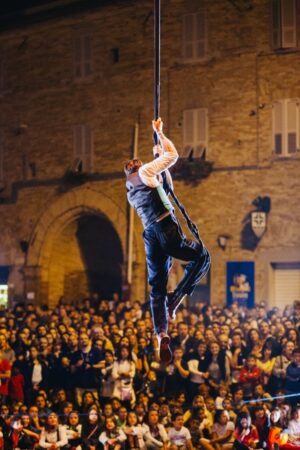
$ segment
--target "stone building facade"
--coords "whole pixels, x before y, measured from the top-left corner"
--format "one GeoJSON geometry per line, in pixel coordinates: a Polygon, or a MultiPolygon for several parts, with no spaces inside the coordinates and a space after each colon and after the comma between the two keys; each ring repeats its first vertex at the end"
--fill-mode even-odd
{"type": "MultiPolygon", "coordinates": [[[[9,266],[8,286],[12,297],[25,296],[34,301],[55,304],[62,295],[69,301],[76,301],[90,290],[97,290],[108,296],[107,288],[118,291],[126,278],[128,215],[122,163],[132,156],[135,127],[138,123],[138,155],[144,161],[152,157],[153,75],[153,1],[118,0],[98,2],[55,2],[57,6],[50,8],[47,2],[40,2],[42,6],[29,6],[17,15],[3,15],[0,37],[0,183],[0,267],[9,266]]],[[[286,299],[288,303],[297,293],[300,257],[300,120],[299,108],[300,88],[300,10],[298,0],[279,1],[261,0],[162,0],[161,114],[165,123],[165,130],[183,156],[194,147],[194,167],[199,168],[204,160],[212,163],[212,172],[204,179],[177,179],[175,190],[199,228],[213,260],[210,276],[200,288],[212,303],[224,304],[226,300],[226,268],[229,261],[252,261],[255,265],[255,301],[267,301],[270,306],[282,304],[282,289],[286,288],[286,299]],[[250,213],[258,208],[252,202],[259,197],[270,197],[271,209],[267,216],[267,228],[261,239],[256,240],[249,224],[250,213]],[[220,236],[227,237],[226,247],[220,248],[220,236]],[[289,291],[289,279],[293,284],[293,291],[289,291]]],[[[133,248],[133,269],[132,298],[146,298],[145,267],[141,225],[135,220],[133,248]]]]}

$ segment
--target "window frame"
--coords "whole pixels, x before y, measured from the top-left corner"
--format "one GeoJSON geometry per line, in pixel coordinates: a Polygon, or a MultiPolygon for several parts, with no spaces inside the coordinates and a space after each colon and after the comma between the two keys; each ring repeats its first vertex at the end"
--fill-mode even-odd
{"type": "Polygon", "coordinates": [[[204,6],[203,6],[196,11],[196,12],[184,14],[183,16],[182,31],[182,57],[185,62],[197,62],[205,60],[207,58],[208,46],[208,34],[207,17],[206,10],[204,6]],[[186,32],[185,19],[189,16],[193,18],[193,40],[191,41],[192,49],[192,57],[186,56],[186,47],[188,42],[186,39],[186,32]],[[204,23],[203,39],[197,39],[198,31],[198,20],[197,16],[203,15],[202,19],[204,23]],[[203,55],[197,55],[197,47],[202,40],[204,47],[204,51],[203,55]]]}
{"type": "Polygon", "coordinates": [[[297,15],[297,0],[271,0],[271,15],[272,19],[271,24],[271,46],[273,50],[285,50],[294,49],[298,48],[298,38],[297,15]],[[287,1],[290,1],[294,4],[292,5],[293,13],[290,15],[293,19],[293,25],[288,26],[285,20],[288,16],[286,13],[288,8],[287,1]],[[288,29],[291,29],[292,34],[294,35],[292,40],[289,42],[286,35],[288,29]]]}
{"type": "Polygon", "coordinates": [[[283,99],[273,101],[272,108],[272,151],[274,158],[278,159],[287,158],[291,158],[295,157],[299,154],[300,150],[300,103],[299,98],[295,97],[283,99]],[[296,135],[296,148],[295,152],[289,152],[289,147],[288,136],[289,132],[288,119],[288,105],[291,101],[296,103],[296,127],[295,131],[296,135]],[[276,152],[276,135],[279,134],[276,129],[276,115],[275,105],[277,104],[281,105],[281,133],[282,137],[281,146],[281,153],[276,152]]]}
{"type": "Polygon", "coordinates": [[[77,124],[72,126],[73,136],[73,161],[79,159],[82,163],[82,173],[93,173],[94,159],[94,136],[93,129],[89,125],[85,124],[77,124]],[[89,139],[90,145],[88,151],[86,145],[89,139]]]}
{"type": "Polygon", "coordinates": [[[93,46],[93,34],[91,30],[83,29],[74,29],[72,37],[72,69],[73,79],[76,81],[86,81],[90,80],[93,76],[94,69],[93,46]],[[86,45],[86,39],[89,39],[89,52],[91,55],[87,56],[86,45]],[[76,44],[79,44],[79,57],[77,54],[78,49],[76,44]],[[91,70],[87,71],[87,63],[89,66],[91,70]],[[76,72],[79,67],[79,73],[76,72]]]}
{"type": "Polygon", "coordinates": [[[180,157],[183,158],[187,158],[191,150],[194,148],[193,159],[206,159],[208,154],[209,134],[209,112],[208,108],[202,107],[197,108],[187,109],[183,111],[183,142],[182,151],[180,157]],[[187,129],[187,125],[185,117],[192,112],[193,118],[193,137],[192,141],[186,140],[187,129]],[[203,114],[204,117],[205,139],[197,139],[196,132],[197,128],[199,124],[199,119],[198,114],[203,114]],[[195,147],[203,145],[203,149],[199,155],[196,152],[195,147]],[[188,145],[192,146],[190,150],[185,149],[188,145]]]}

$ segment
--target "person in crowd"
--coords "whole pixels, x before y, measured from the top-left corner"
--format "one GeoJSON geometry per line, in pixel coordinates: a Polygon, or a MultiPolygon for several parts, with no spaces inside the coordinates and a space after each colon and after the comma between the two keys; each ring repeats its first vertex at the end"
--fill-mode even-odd
{"type": "Polygon", "coordinates": [[[237,418],[236,427],[234,433],[234,437],[235,439],[233,445],[233,450],[251,450],[256,448],[259,441],[259,436],[256,427],[251,424],[251,418],[249,414],[245,412],[241,412],[237,418]]]}
{"type": "Polygon", "coordinates": [[[146,448],[144,439],[145,429],[142,425],[138,423],[138,419],[136,414],[134,411],[130,411],[127,416],[125,426],[122,428],[126,435],[127,441],[126,449],[131,450],[145,450],[146,448]]]}
{"type": "Polygon", "coordinates": [[[101,370],[101,379],[100,398],[103,403],[109,400],[112,396],[114,388],[115,381],[112,375],[112,372],[114,360],[114,352],[108,348],[105,352],[104,356],[103,367],[99,370],[101,370]]]}
{"type": "Polygon", "coordinates": [[[262,351],[262,357],[257,359],[257,366],[259,369],[261,373],[261,382],[263,383],[264,387],[268,387],[270,377],[275,363],[275,359],[272,346],[270,342],[266,342],[263,346],[262,351]]]}
{"type": "Polygon", "coordinates": [[[292,395],[290,400],[292,405],[296,405],[299,400],[300,396],[299,390],[300,380],[300,347],[298,347],[293,350],[292,355],[292,362],[287,366],[286,373],[285,390],[288,395],[292,395]]]}
{"type": "Polygon", "coordinates": [[[29,413],[22,413],[21,415],[20,413],[21,421],[23,426],[23,430],[31,439],[34,445],[35,445],[39,442],[41,431],[36,429],[35,426],[32,425],[31,420],[29,413]]]}
{"type": "Polygon", "coordinates": [[[187,388],[187,380],[189,375],[188,364],[183,359],[183,348],[179,347],[173,350],[173,357],[171,362],[166,368],[166,382],[165,380],[166,388],[166,393],[169,395],[173,395],[177,392],[179,388],[185,392],[187,388]]]}
{"type": "Polygon", "coordinates": [[[69,446],[73,449],[77,450],[81,450],[82,436],[81,438],[82,432],[82,425],[80,422],[80,417],[78,412],[76,411],[71,411],[68,416],[67,423],[65,427],[69,446]]]}
{"type": "Polygon", "coordinates": [[[3,354],[1,348],[0,351],[0,399],[1,403],[5,403],[6,399],[8,395],[8,388],[9,380],[11,376],[11,366],[10,362],[5,359],[4,360],[3,354]]]}
{"type": "Polygon", "coordinates": [[[100,435],[99,440],[103,446],[105,450],[121,450],[123,444],[126,440],[126,436],[123,430],[117,426],[117,421],[115,417],[109,417],[105,419],[104,430],[100,435]]]}
{"type": "Polygon", "coordinates": [[[82,427],[82,435],[81,433],[82,441],[82,450],[95,450],[98,448],[99,440],[100,435],[103,430],[103,426],[100,415],[97,409],[93,407],[88,413],[83,422],[82,427]]]}
{"type": "Polygon", "coordinates": [[[159,416],[158,411],[154,410],[150,410],[148,414],[148,420],[145,426],[145,432],[144,437],[147,450],[167,450],[169,447],[169,440],[168,435],[163,425],[159,423],[159,416]]]}
{"type": "Polygon", "coordinates": [[[207,346],[205,341],[199,341],[197,348],[197,352],[191,353],[188,360],[188,370],[190,374],[188,385],[188,397],[190,403],[193,399],[199,392],[199,386],[204,384],[209,375],[207,371],[207,357],[206,359],[207,351],[207,346]]]}
{"type": "Polygon", "coordinates": [[[269,381],[268,387],[271,394],[273,394],[279,389],[283,389],[285,384],[286,374],[286,370],[288,366],[292,360],[292,355],[295,345],[293,341],[287,340],[283,346],[282,353],[275,358],[275,360],[272,371],[269,381]]]}
{"type": "Polygon", "coordinates": [[[254,420],[253,419],[253,424],[256,428],[259,436],[259,442],[258,447],[261,448],[266,448],[269,431],[269,417],[266,410],[266,406],[261,404],[262,405],[255,406],[253,410],[254,420]]]}
{"type": "Polygon", "coordinates": [[[13,416],[10,421],[10,429],[7,434],[4,435],[4,450],[14,450],[18,449],[23,450],[33,450],[35,443],[33,439],[23,430],[23,425],[20,416],[13,416]]]}
{"type": "Polygon", "coordinates": [[[249,354],[246,359],[246,363],[240,372],[239,381],[242,385],[245,399],[250,399],[253,395],[255,386],[258,384],[261,376],[261,372],[257,366],[256,360],[256,356],[253,354],[249,354]]]}
{"type": "Polygon", "coordinates": [[[211,439],[201,438],[200,443],[205,450],[221,450],[231,450],[233,446],[234,437],[233,435],[235,427],[233,422],[230,421],[228,411],[219,409],[215,413],[211,439]]]}
{"type": "Polygon", "coordinates": [[[170,450],[178,450],[182,448],[189,450],[193,450],[192,438],[189,430],[184,425],[183,413],[178,413],[174,415],[172,423],[174,425],[168,430],[168,435],[170,443],[170,450]]]}
{"type": "Polygon", "coordinates": [[[47,416],[45,426],[41,433],[39,443],[39,447],[42,449],[51,449],[49,450],[60,449],[67,450],[66,448],[68,441],[66,431],[63,425],[59,424],[59,420],[57,414],[54,412],[50,412],[47,416]]]}
{"type": "Polygon", "coordinates": [[[207,357],[207,370],[208,374],[207,381],[210,387],[212,392],[216,395],[221,383],[226,383],[229,381],[230,373],[230,365],[228,357],[225,350],[221,350],[220,346],[217,342],[213,342],[209,345],[209,349],[207,357]]]}
{"type": "Polygon", "coordinates": [[[288,435],[288,439],[287,443],[281,446],[281,449],[286,450],[300,450],[300,405],[297,405],[293,408],[292,413],[292,418],[289,422],[287,431],[288,435]]]}
{"type": "Polygon", "coordinates": [[[267,438],[267,442],[266,442],[268,450],[274,450],[280,448],[287,443],[288,439],[288,434],[283,432],[283,427],[281,417],[281,411],[277,406],[270,412],[269,423],[269,429],[267,438]]]}
{"type": "Polygon", "coordinates": [[[125,401],[130,404],[135,404],[135,392],[133,386],[133,381],[135,374],[135,365],[128,347],[123,345],[119,349],[116,361],[114,361],[112,371],[112,376],[115,382],[114,387],[113,393],[113,397],[117,398],[124,402],[125,401]]]}

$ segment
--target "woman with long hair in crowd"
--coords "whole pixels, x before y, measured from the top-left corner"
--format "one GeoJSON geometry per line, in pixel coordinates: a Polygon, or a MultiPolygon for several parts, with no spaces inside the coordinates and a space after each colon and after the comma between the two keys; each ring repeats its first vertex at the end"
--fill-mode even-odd
{"type": "Polygon", "coordinates": [[[258,358],[262,357],[262,353],[263,343],[259,332],[256,328],[252,328],[248,331],[247,335],[246,354],[247,355],[252,354],[256,356],[258,358]]]}
{"type": "Polygon", "coordinates": [[[43,449],[49,449],[49,444],[52,444],[52,448],[65,449],[68,443],[65,427],[59,424],[57,413],[52,412],[47,416],[44,429],[42,430],[39,442],[39,447],[43,449]]]}
{"type": "Polygon", "coordinates": [[[169,441],[168,435],[163,425],[159,423],[159,416],[158,411],[154,410],[150,410],[148,414],[148,418],[147,425],[145,425],[145,432],[144,437],[147,449],[156,450],[167,450],[169,441]]]}
{"type": "Polygon", "coordinates": [[[72,411],[68,416],[66,427],[66,433],[68,440],[69,445],[72,449],[81,450],[81,446],[82,438],[81,436],[82,432],[82,423],[81,425],[80,420],[79,413],[76,411],[72,411]]]}
{"type": "Polygon", "coordinates": [[[102,424],[100,415],[97,409],[93,407],[89,411],[85,420],[82,426],[82,450],[87,450],[96,449],[98,445],[99,439],[102,429],[102,424]]]}
{"type": "Polygon", "coordinates": [[[127,346],[123,345],[119,349],[116,360],[114,361],[112,371],[112,376],[115,381],[113,396],[119,399],[129,405],[135,404],[135,392],[133,386],[133,381],[135,374],[135,365],[132,359],[131,352],[127,346]]]}
{"type": "Polygon", "coordinates": [[[25,389],[27,401],[32,402],[33,399],[38,390],[42,388],[47,387],[47,382],[49,371],[47,366],[44,360],[40,355],[37,347],[32,345],[29,349],[29,358],[26,364],[25,372],[25,376],[26,384],[25,389]]]}
{"type": "Polygon", "coordinates": [[[229,415],[227,411],[219,409],[217,409],[215,413],[211,439],[201,438],[200,443],[205,450],[231,450],[233,447],[234,438],[233,435],[235,426],[233,422],[229,420],[229,415]]]}
{"type": "Polygon", "coordinates": [[[249,414],[245,412],[238,413],[238,415],[236,423],[236,427],[234,433],[234,438],[235,438],[233,446],[233,450],[250,450],[256,447],[259,441],[259,436],[256,427],[251,424],[251,418],[249,414]]]}
{"type": "Polygon", "coordinates": [[[146,450],[145,442],[143,436],[145,432],[145,428],[140,424],[138,423],[138,419],[136,414],[134,411],[130,411],[127,416],[126,420],[126,424],[123,428],[127,438],[126,445],[126,449],[131,450],[146,450]]]}
{"type": "Polygon", "coordinates": [[[261,373],[261,383],[262,381],[264,387],[267,387],[269,382],[270,376],[271,376],[275,361],[275,358],[273,354],[273,351],[271,343],[266,342],[263,346],[262,351],[262,357],[257,359],[257,367],[260,369],[261,373]]]}
{"type": "Polygon", "coordinates": [[[209,350],[207,356],[207,368],[208,376],[207,381],[211,389],[212,393],[217,394],[219,387],[222,382],[225,383],[229,380],[230,373],[230,369],[229,358],[228,358],[225,350],[221,350],[220,345],[216,342],[211,342],[209,346],[209,350]]]}
{"type": "Polygon", "coordinates": [[[101,434],[99,438],[100,443],[102,444],[105,450],[120,450],[125,447],[123,445],[126,440],[126,436],[123,430],[117,426],[117,421],[115,417],[108,417],[105,419],[104,430],[101,434]]]}
{"type": "Polygon", "coordinates": [[[282,432],[283,428],[281,418],[281,410],[276,406],[271,412],[269,418],[269,430],[267,438],[267,450],[275,450],[282,446],[286,444],[288,440],[288,435],[282,432]]]}

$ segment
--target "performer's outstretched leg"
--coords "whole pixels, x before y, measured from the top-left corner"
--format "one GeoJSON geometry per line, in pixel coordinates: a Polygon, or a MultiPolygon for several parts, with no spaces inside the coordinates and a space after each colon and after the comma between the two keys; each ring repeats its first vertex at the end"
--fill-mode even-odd
{"type": "Polygon", "coordinates": [[[210,255],[202,242],[198,242],[186,239],[175,216],[165,219],[169,224],[168,230],[167,234],[163,229],[157,235],[164,252],[178,259],[191,262],[186,266],[184,276],[169,299],[168,305],[170,317],[175,319],[175,314],[177,309],[185,295],[191,295],[200,279],[207,273],[210,267],[210,255]]]}
{"type": "Polygon", "coordinates": [[[160,351],[160,359],[164,362],[169,362],[172,355],[169,347],[168,324],[167,291],[168,274],[171,267],[172,261],[171,257],[166,254],[161,247],[156,235],[156,224],[149,227],[145,230],[143,235],[144,239],[148,272],[148,281],[151,287],[150,300],[150,304],[155,333],[158,340],[160,351]]]}

